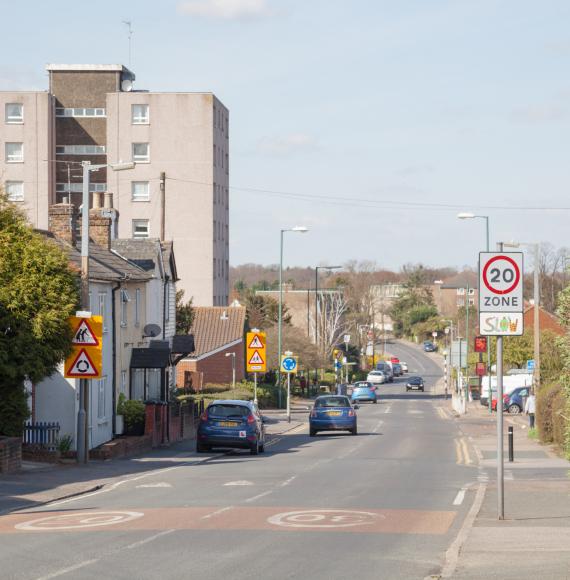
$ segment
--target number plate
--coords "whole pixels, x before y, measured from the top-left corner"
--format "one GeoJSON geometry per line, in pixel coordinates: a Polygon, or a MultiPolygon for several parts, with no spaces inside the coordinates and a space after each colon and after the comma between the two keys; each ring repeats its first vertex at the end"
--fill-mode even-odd
{"type": "Polygon", "coordinates": [[[342,414],[342,412],[340,411],[329,411],[327,414],[330,416],[341,416],[342,414]]]}
{"type": "Polygon", "coordinates": [[[219,426],[224,427],[234,427],[238,426],[238,423],[233,421],[222,421],[218,423],[219,426]]]}

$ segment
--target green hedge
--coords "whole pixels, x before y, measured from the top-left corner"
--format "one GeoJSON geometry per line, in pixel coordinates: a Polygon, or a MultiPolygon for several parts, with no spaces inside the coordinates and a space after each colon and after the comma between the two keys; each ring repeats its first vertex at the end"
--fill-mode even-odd
{"type": "Polygon", "coordinates": [[[537,397],[537,404],[536,421],[541,441],[548,443],[554,443],[563,449],[565,444],[567,421],[563,415],[565,415],[566,399],[561,385],[557,383],[543,385],[539,390],[537,397]]]}

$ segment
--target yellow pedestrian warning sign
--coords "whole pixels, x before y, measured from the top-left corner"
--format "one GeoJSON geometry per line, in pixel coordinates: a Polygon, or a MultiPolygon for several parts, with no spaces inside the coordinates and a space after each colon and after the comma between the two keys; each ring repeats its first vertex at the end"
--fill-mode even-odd
{"type": "Polygon", "coordinates": [[[248,332],[246,338],[247,351],[246,354],[246,368],[247,372],[266,372],[267,368],[266,361],[267,361],[266,350],[266,333],[258,331],[256,332],[248,332]]]}
{"type": "Polygon", "coordinates": [[[101,376],[100,369],[100,359],[98,366],[93,359],[94,358],[93,353],[100,353],[100,351],[92,351],[91,357],[86,348],[82,348],[77,352],[75,353],[75,357],[70,357],[66,362],[65,376],[72,378],[97,378],[101,376]],[[66,365],[71,360],[69,367],[66,365]]]}
{"type": "Polygon", "coordinates": [[[73,343],[78,345],[99,346],[100,342],[92,328],[87,319],[80,319],[80,323],[74,333],[74,336],[72,340],[73,343]]]}

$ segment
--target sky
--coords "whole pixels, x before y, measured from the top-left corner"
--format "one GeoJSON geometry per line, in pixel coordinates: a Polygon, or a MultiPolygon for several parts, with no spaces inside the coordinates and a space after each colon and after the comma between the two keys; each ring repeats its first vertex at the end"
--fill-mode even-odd
{"type": "Polygon", "coordinates": [[[135,88],[159,91],[213,91],[230,110],[230,264],[250,263],[273,264],[279,261],[280,230],[302,225],[311,229],[307,234],[285,233],[285,265],[312,266],[358,260],[375,261],[379,266],[396,270],[408,262],[437,266],[475,266],[478,252],[485,249],[485,223],[483,219],[457,220],[458,211],[490,216],[491,246],[500,241],[550,242],[558,247],[568,245],[570,154],[570,3],[566,0],[321,0],[99,0],[95,3],[60,0],[57,5],[41,0],[21,0],[10,5],[10,26],[4,26],[0,41],[0,90],[47,89],[46,63],[129,63],[126,20],[132,21],[132,70],[137,74],[135,88]]]}

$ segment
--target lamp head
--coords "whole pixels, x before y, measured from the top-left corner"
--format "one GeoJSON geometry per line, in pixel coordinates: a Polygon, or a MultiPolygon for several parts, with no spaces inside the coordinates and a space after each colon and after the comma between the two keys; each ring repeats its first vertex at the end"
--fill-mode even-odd
{"type": "Polygon", "coordinates": [[[307,227],[303,226],[296,226],[290,229],[292,230],[290,231],[302,233],[306,233],[310,230],[307,227]]]}
{"type": "Polygon", "coordinates": [[[476,217],[475,214],[468,212],[462,212],[457,214],[457,218],[460,219],[472,219],[476,217]]]}

